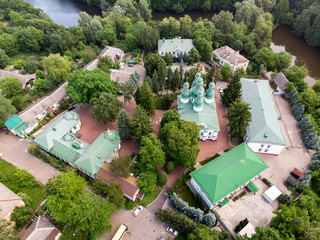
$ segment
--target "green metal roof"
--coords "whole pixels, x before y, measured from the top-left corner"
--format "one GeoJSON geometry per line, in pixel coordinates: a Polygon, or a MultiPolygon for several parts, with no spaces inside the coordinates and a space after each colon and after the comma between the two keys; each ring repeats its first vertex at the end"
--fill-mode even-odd
{"type": "Polygon", "coordinates": [[[29,127],[28,124],[23,121],[19,116],[15,114],[4,123],[6,127],[10,130],[14,130],[15,132],[20,133],[22,132],[29,127]]]}
{"type": "Polygon", "coordinates": [[[257,154],[256,155],[246,143],[242,143],[242,144],[232,149],[226,153],[189,174],[199,186],[211,202],[215,204],[219,201],[223,200],[226,196],[240,187],[261,173],[269,167],[265,163],[257,154]]]}
{"type": "Polygon", "coordinates": [[[76,138],[72,135],[68,133],[66,135],[59,139],[54,139],[53,142],[54,143],[52,149],[49,151],[58,156],[71,164],[75,164],[75,162],[79,157],[83,155],[90,145],[87,143],[81,140],[76,138]],[[79,148],[75,148],[72,144],[76,143],[81,147],[79,148]]]}
{"type": "Polygon", "coordinates": [[[44,131],[33,141],[38,144],[45,149],[50,151],[53,146],[54,146],[53,139],[57,139],[56,140],[60,139],[69,132],[70,132],[73,127],[75,127],[79,120],[79,115],[75,112],[68,112],[61,116],[44,131]]]}
{"type": "Polygon", "coordinates": [[[246,186],[254,193],[255,193],[259,191],[259,188],[252,182],[251,182],[246,186]]]}
{"type": "Polygon", "coordinates": [[[193,44],[193,43],[192,39],[183,39],[175,38],[173,39],[164,39],[158,40],[158,52],[168,52],[168,51],[172,52],[178,50],[182,52],[187,51],[191,51],[192,48],[195,48],[193,44]]]}
{"type": "Polygon", "coordinates": [[[224,200],[219,203],[220,207],[222,207],[228,203],[229,203],[229,199],[228,198],[224,198],[224,200]]]}
{"type": "Polygon", "coordinates": [[[73,165],[94,176],[98,172],[100,168],[120,143],[120,137],[117,131],[112,130],[101,134],[98,137],[91,145],[77,138],[70,133],[71,129],[76,126],[79,120],[79,115],[74,112],[68,112],[59,118],[33,141],[50,152],[73,165]]]}
{"type": "Polygon", "coordinates": [[[120,137],[118,132],[113,130],[112,129],[110,135],[106,132],[99,135],[96,139],[88,148],[85,152],[83,156],[81,156],[76,160],[75,165],[88,173],[90,173],[92,176],[96,174],[103,165],[104,163],[120,143],[120,137]]]}
{"type": "Polygon", "coordinates": [[[178,112],[179,112],[181,116],[180,118],[184,120],[194,122],[199,125],[204,126],[207,128],[199,127],[203,130],[214,130],[218,131],[220,130],[218,118],[217,114],[215,101],[209,104],[204,102],[203,105],[203,110],[199,112],[194,111],[193,109],[193,105],[190,101],[187,103],[182,103],[181,100],[181,96],[179,96],[178,99],[178,112]]]}
{"type": "Polygon", "coordinates": [[[270,89],[269,84],[267,80],[263,80],[242,78],[241,80],[242,86],[242,100],[250,104],[252,116],[252,121],[247,129],[248,138],[248,142],[267,143],[282,145],[286,145],[286,143],[280,126],[280,122],[279,117],[276,111],[274,101],[270,89]]]}

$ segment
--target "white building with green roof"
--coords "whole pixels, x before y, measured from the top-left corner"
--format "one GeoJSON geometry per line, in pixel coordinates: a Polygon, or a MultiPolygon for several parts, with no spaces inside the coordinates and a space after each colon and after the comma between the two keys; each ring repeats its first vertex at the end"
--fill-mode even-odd
{"type": "Polygon", "coordinates": [[[228,199],[247,186],[251,191],[256,192],[259,190],[253,182],[261,176],[262,172],[268,168],[267,164],[255,153],[252,150],[246,143],[242,143],[221,156],[208,163],[200,168],[190,173],[191,179],[190,183],[192,187],[201,197],[210,209],[214,208],[218,205],[222,206],[228,202],[228,199]]]}
{"type": "Polygon", "coordinates": [[[250,104],[252,117],[252,121],[248,127],[245,135],[244,140],[248,145],[254,152],[262,154],[275,155],[279,155],[282,149],[286,147],[285,139],[282,131],[281,126],[280,118],[277,113],[273,97],[269,84],[268,80],[264,80],[241,78],[242,90],[242,100],[250,104]]]}
{"type": "Polygon", "coordinates": [[[180,38],[168,39],[162,38],[164,39],[158,40],[158,53],[162,56],[163,56],[167,53],[171,54],[176,58],[177,58],[181,55],[189,55],[192,48],[195,48],[193,44],[193,43],[192,39],[182,39],[180,38]]]}
{"type": "Polygon", "coordinates": [[[60,117],[36,138],[34,141],[45,150],[49,152],[73,166],[77,168],[84,173],[94,178],[97,173],[106,161],[111,162],[114,157],[118,156],[118,152],[121,147],[120,137],[117,131],[113,130],[109,130],[99,135],[91,145],[79,139],[75,135],[75,133],[80,130],[81,124],[79,116],[76,112],[67,112],[60,117]]]}
{"type": "Polygon", "coordinates": [[[199,139],[204,141],[208,139],[214,141],[217,139],[218,133],[220,129],[219,124],[216,107],[215,100],[215,95],[214,91],[215,83],[211,82],[207,91],[204,90],[203,84],[203,80],[199,72],[195,75],[195,79],[192,85],[191,89],[189,89],[189,83],[185,82],[181,93],[178,97],[178,111],[181,115],[181,119],[194,122],[200,127],[200,132],[199,139]]]}

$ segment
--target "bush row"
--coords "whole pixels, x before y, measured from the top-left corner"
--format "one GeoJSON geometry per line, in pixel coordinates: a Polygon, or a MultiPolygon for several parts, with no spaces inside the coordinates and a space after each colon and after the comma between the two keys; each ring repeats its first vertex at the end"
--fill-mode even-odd
{"type": "Polygon", "coordinates": [[[216,158],[220,156],[221,155],[217,153],[213,156],[209,157],[202,161],[199,162],[201,163],[199,164],[204,165],[210,162],[216,158]]]}
{"type": "Polygon", "coordinates": [[[67,164],[65,163],[61,160],[49,154],[42,149],[37,145],[33,143],[31,144],[30,144],[28,148],[28,152],[38,158],[43,160],[44,162],[48,163],[61,171],[65,171],[66,169],[67,164]]]}
{"type": "Polygon", "coordinates": [[[169,194],[171,195],[175,192],[181,187],[184,182],[186,182],[187,178],[186,172],[185,174],[184,172],[175,184],[171,189],[169,194]]]}
{"type": "Polygon", "coordinates": [[[179,212],[184,214],[190,218],[194,221],[198,223],[202,223],[209,227],[213,227],[216,223],[217,221],[213,213],[206,214],[200,209],[198,208],[190,207],[187,202],[183,201],[180,197],[178,197],[176,193],[173,193],[173,194],[169,196],[169,204],[175,209],[179,212]]]}
{"type": "Polygon", "coordinates": [[[296,87],[289,92],[290,103],[292,107],[291,111],[296,119],[298,121],[299,121],[298,125],[301,130],[302,134],[302,137],[303,141],[308,148],[313,149],[317,149],[319,146],[319,138],[317,130],[318,127],[313,118],[310,114],[304,114],[305,112],[305,105],[302,104],[298,102],[298,100],[299,96],[296,87]]]}

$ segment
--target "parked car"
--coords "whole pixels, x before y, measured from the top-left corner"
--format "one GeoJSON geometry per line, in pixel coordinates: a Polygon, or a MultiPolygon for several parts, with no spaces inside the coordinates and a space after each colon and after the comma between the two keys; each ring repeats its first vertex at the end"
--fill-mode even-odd
{"type": "Polygon", "coordinates": [[[138,216],[141,212],[143,209],[143,208],[141,205],[139,206],[134,210],[133,214],[134,216],[138,216]]]}
{"type": "Polygon", "coordinates": [[[69,111],[70,111],[76,108],[76,105],[73,105],[69,107],[68,110],[69,111]]]}
{"type": "Polygon", "coordinates": [[[158,240],[167,240],[165,239],[160,236],[159,238],[158,236],[158,240]]]}
{"type": "Polygon", "coordinates": [[[167,232],[171,233],[172,235],[177,236],[178,235],[178,231],[173,229],[174,228],[168,227],[167,228],[167,232]]]}
{"type": "Polygon", "coordinates": [[[223,93],[223,89],[222,86],[219,90],[220,94],[223,93]]]}
{"type": "Polygon", "coordinates": [[[134,65],[132,64],[128,64],[129,67],[134,67],[134,65]]]}

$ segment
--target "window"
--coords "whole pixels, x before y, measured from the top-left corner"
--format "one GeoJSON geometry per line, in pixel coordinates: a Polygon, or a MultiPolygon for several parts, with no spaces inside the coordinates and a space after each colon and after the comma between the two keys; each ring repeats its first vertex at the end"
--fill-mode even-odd
{"type": "Polygon", "coordinates": [[[201,135],[203,135],[203,132],[201,132],[201,135]]]}
{"type": "Polygon", "coordinates": [[[209,135],[211,135],[211,132],[209,132],[209,135]]]}
{"type": "Polygon", "coordinates": [[[262,148],[259,148],[258,152],[261,152],[262,150],[262,148]]]}
{"type": "Polygon", "coordinates": [[[270,148],[271,146],[272,145],[268,145],[267,148],[270,148]]]}
{"type": "Polygon", "coordinates": [[[262,148],[265,146],[262,144],[261,147],[262,148]]]}
{"type": "Polygon", "coordinates": [[[265,151],[263,152],[268,152],[269,150],[270,149],[265,149],[265,151]]]}

